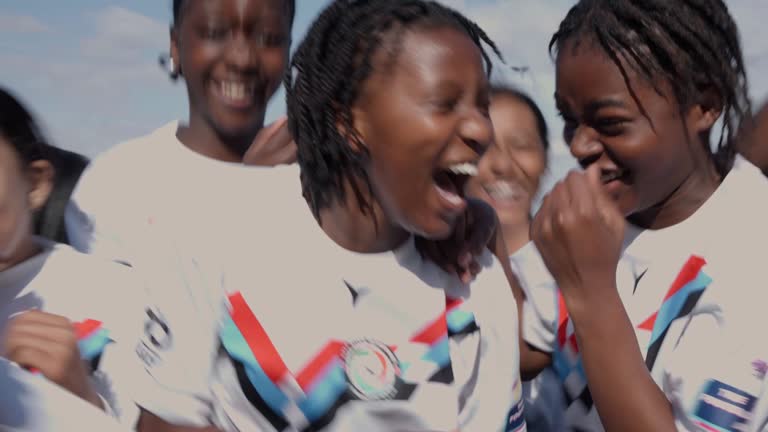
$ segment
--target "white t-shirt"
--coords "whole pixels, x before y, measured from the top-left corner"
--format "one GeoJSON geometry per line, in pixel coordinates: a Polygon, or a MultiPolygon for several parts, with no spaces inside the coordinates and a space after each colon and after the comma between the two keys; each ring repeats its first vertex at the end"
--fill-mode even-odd
{"type": "Polygon", "coordinates": [[[165,277],[182,274],[183,288],[174,294],[170,289],[157,290],[154,315],[147,326],[150,330],[137,349],[148,374],[134,380],[139,405],[172,423],[200,426],[212,423],[225,430],[295,431],[308,430],[339,431],[441,430],[484,431],[524,431],[515,302],[504,273],[489,253],[482,258],[484,268],[470,289],[420,256],[411,240],[394,252],[367,255],[351,253],[335,245],[318,226],[299,194],[280,205],[269,202],[254,229],[259,234],[260,244],[249,254],[230,257],[223,273],[203,271],[198,263],[186,263],[182,271],[166,272],[165,277]]]}
{"type": "Polygon", "coordinates": [[[130,421],[135,420],[136,409],[130,398],[114,380],[114,373],[125,361],[117,354],[116,345],[135,340],[137,333],[132,326],[141,322],[141,308],[140,291],[130,272],[121,265],[81,254],[66,246],[37,239],[44,251],[29,259],[0,273],[0,334],[4,333],[5,327],[14,316],[29,310],[36,309],[65,317],[75,325],[79,340],[78,345],[82,359],[88,363],[94,388],[107,404],[106,409],[112,414],[130,421]]]}
{"type": "MultiPolygon", "coordinates": [[[[765,378],[768,371],[768,343],[763,339],[768,317],[764,312],[764,249],[768,241],[768,181],[758,169],[742,158],[738,158],[733,169],[710,199],[693,215],[680,224],[656,231],[628,227],[622,258],[617,269],[617,287],[627,313],[636,330],[637,339],[653,377],[672,403],[680,430],[763,431],[768,417],[768,397],[765,378]]],[[[530,244],[516,255],[513,264],[528,298],[524,308],[524,337],[531,344],[553,354],[554,366],[563,380],[571,402],[567,415],[569,424],[582,430],[603,430],[588,391],[571,324],[552,278],[534,247],[530,244]]]]}
{"type": "Polygon", "coordinates": [[[45,432],[83,430],[97,430],[101,432],[129,432],[128,428],[122,426],[97,408],[39,376],[33,375],[0,357],[0,429],[4,432],[45,432]]]}
{"type": "MultiPolygon", "coordinates": [[[[258,218],[261,205],[257,187],[262,181],[262,176],[272,168],[249,167],[239,163],[224,162],[206,157],[187,148],[176,138],[177,122],[172,122],[146,136],[120,144],[96,158],[84,172],[72,196],[72,201],[67,211],[66,224],[70,242],[78,250],[135,266],[136,262],[152,252],[155,240],[145,235],[148,225],[170,226],[191,245],[215,255],[238,247],[242,248],[241,253],[248,253],[252,245],[241,238],[258,218]]],[[[264,193],[279,195],[298,189],[298,176],[289,184],[273,184],[264,189],[264,193]]]]}

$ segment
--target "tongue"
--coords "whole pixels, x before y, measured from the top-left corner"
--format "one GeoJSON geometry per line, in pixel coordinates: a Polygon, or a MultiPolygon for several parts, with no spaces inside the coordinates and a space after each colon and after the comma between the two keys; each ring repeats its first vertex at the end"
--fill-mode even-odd
{"type": "Polygon", "coordinates": [[[453,205],[458,206],[462,205],[464,201],[462,197],[460,196],[457,188],[449,174],[443,172],[435,176],[436,190],[444,199],[453,205]]]}

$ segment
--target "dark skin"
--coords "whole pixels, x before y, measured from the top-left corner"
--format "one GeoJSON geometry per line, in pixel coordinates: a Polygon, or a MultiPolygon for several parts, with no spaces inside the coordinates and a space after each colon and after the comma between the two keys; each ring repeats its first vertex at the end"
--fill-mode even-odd
{"type": "Polygon", "coordinates": [[[557,58],[557,101],[566,123],[565,134],[572,152],[587,168],[585,173],[570,173],[545,199],[532,225],[532,238],[561,290],[574,325],[591,393],[605,429],[609,431],[676,431],[671,405],[648,373],[633,328],[616,289],[616,273],[626,220],[646,228],[659,229],[673,225],[690,217],[715,190],[721,181],[703,143],[721,112],[717,98],[703,91],[698,100],[681,109],[665,82],[661,95],[628,68],[631,85],[638,98],[634,100],[618,68],[595,44],[583,44],[575,51],[572,41],[566,41],[557,58]],[[618,167],[628,174],[610,183],[604,174],[618,167]]]}
{"type": "MultiPolygon", "coordinates": [[[[447,237],[459,231],[478,244],[487,245],[492,229],[480,230],[481,235],[454,229],[466,214],[467,206],[456,209],[445,205],[432,189],[432,170],[458,162],[476,161],[492,139],[492,129],[488,115],[488,84],[482,64],[480,51],[466,35],[449,27],[425,30],[408,30],[402,40],[402,46],[394,65],[386,67],[388,56],[379,54],[375,60],[376,70],[364,85],[363,95],[354,108],[356,125],[371,154],[369,173],[374,184],[375,195],[370,197],[378,223],[378,230],[369,216],[361,213],[352,193],[348,193],[348,202],[337,203],[321,212],[322,228],[333,241],[347,249],[363,253],[385,252],[398,247],[416,230],[425,237],[447,237]]],[[[137,430],[144,432],[174,432],[217,431],[212,427],[203,429],[175,426],[144,410],[137,430]]],[[[479,218],[494,217],[479,206],[479,218]]],[[[492,224],[482,223],[477,226],[488,227],[492,224]]]]}
{"type": "Polygon", "coordinates": [[[739,138],[740,152],[751,162],[761,169],[764,173],[768,174],[768,103],[766,103],[754,117],[739,138]]]}
{"type": "Polygon", "coordinates": [[[375,192],[370,198],[379,229],[374,226],[373,218],[360,212],[353,194],[348,194],[348,202],[338,202],[320,212],[323,228],[332,239],[347,249],[359,252],[381,252],[391,250],[403,243],[412,233],[431,240],[443,240],[449,238],[466,213],[467,201],[456,205],[445,201],[437,191],[433,176],[436,171],[463,162],[475,163],[492,140],[492,129],[488,113],[488,82],[483,69],[480,51],[466,35],[449,27],[406,30],[394,63],[383,49],[374,56],[374,72],[363,86],[362,94],[353,109],[355,127],[370,154],[367,170],[375,192]]]}
{"type": "Polygon", "coordinates": [[[249,154],[250,160],[261,165],[293,162],[295,158],[290,150],[295,146],[285,132],[264,137],[256,136],[269,132],[263,129],[267,103],[279,86],[287,64],[291,30],[291,24],[287,6],[283,0],[197,0],[186,3],[179,20],[171,31],[171,55],[186,83],[189,102],[189,124],[178,128],[177,136],[182,143],[194,151],[217,160],[233,162],[241,162],[249,149],[254,145],[249,154]]]}

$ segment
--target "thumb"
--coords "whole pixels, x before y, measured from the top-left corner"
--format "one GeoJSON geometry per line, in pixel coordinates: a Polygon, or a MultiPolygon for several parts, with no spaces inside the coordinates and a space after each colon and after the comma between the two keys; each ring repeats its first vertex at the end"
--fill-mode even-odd
{"type": "Polygon", "coordinates": [[[270,140],[287,122],[287,116],[282,116],[269,125],[263,128],[257,135],[251,147],[255,148],[270,140]]]}
{"type": "Polygon", "coordinates": [[[599,167],[595,162],[587,167],[586,172],[585,171],[588,181],[589,185],[593,188],[598,188],[602,190],[601,172],[599,167]]]}

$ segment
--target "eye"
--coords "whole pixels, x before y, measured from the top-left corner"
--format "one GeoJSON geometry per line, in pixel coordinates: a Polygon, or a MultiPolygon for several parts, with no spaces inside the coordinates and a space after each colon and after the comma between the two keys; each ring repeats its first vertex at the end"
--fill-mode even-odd
{"type": "Polygon", "coordinates": [[[624,133],[625,127],[628,122],[629,121],[625,119],[620,117],[605,117],[595,120],[594,125],[595,129],[600,133],[607,136],[616,136],[620,135],[624,133]]]}
{"type": "Polygon", "coordinates": [[[202,33],[203,38],[210,40],[217,41],[222,40],[227,37],[228,33],[228,28],[221,26],[211,26],[205,28],[202,33]]]}
{"type": "Polygon", "coordinates": [[[287,37],[283,33],[270,32],[266,33],[257,34],[256,37],[260,45],[268,47],[279,47],[284,45],[287,39],[287,37]]]}
{"type": "Polygon", "coordinates": [[[435,108],[437,112],[446,114],[452,112],[456,107],[458,103],[459,99],[451,97],[452,98],[446,98],[438,99],[432,102],[432,104],[435,108]]]}

